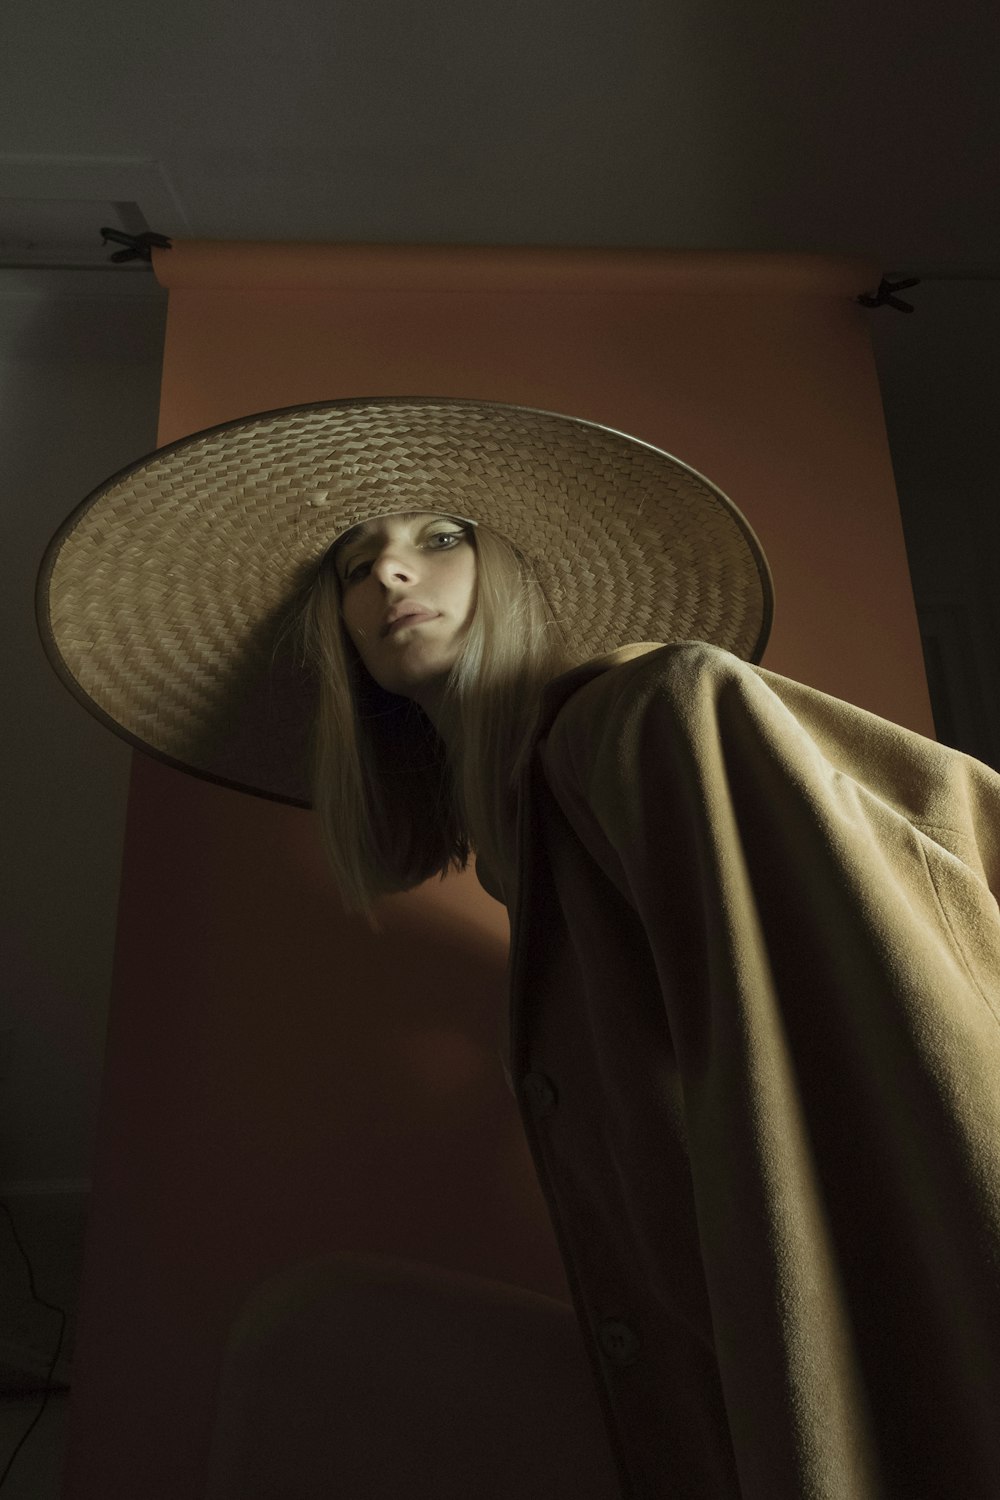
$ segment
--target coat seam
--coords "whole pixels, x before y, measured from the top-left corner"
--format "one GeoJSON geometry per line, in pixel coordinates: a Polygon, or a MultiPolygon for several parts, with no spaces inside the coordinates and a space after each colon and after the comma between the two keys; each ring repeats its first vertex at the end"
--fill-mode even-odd
{"type": "Polygon", "coordinates": [[[950,937],[953,950],[960,961],[971,983],[986,1005],[989,1012],[995,1023],[1000,1027],[1000,1020],[993,1002],[982,986],[966,952],[964,945],[948,913],[930,862],[924,849],[918,841],[917,845],[930,883],[940,917],[950,937]]]}

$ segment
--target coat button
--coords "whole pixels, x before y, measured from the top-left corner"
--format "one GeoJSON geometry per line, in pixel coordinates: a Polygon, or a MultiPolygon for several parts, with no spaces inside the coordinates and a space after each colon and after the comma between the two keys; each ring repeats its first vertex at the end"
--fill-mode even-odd
{"type": "Polygon", "coordinates": [[[531,1072],[524,1075],[521,1081],[522,1091],[534,1114],[540,1116],[549,1114],[555,1109],[558,1096],[552,1081],[542,1072],[531,1072]]]}
{"type": "Polygon", "coordinates": [[[635,1331],[627,1324],[619,1320],[607,1319],[602,1322],[599,1329],[599,1342],[606,1356],[613,1362],[620,1365],[631,1364],[637,1359],[641,1348],[641,1342],[635,1331]]]}

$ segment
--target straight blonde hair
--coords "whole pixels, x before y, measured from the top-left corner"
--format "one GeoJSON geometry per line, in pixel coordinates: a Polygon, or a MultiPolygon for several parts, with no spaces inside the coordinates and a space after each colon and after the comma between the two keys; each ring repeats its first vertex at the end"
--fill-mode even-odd
{"type": "Polygon", "coordinates": [[[453,754],[417,703],[384,690],[369,675],[342,627],[340,585],[329,554],[305,598],[299,621],[306,660],[318,677],[318,704],[311,740],[313,798],[323,845],[347,910],[364,915],[374,930],[380,930],[373,907],[380,896],[409,889],[433,876],[465,869],[472,851],[507,890],[512,888],[516,865],[517,786],[532,747],[544,683],[577,663],[528,563],[513,545],[482,527],[469,527],[466,533],[477,554],[475,611],[460,654],[451,670],[441,706],[453,754]]]}

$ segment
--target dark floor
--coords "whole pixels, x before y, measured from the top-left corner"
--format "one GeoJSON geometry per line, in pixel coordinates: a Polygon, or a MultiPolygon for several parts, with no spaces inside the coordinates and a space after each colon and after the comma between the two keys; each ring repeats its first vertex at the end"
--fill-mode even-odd
{"type": "MultiPolygon", "coordinates": [[[[44,1413],[18,1454],[6,1478],[0,1485],[0,1500],[59,1500],[69,1396],[67,1392],[51,1393],[44,1413]]],[[[17,1397],[6,1395],[0,1398],[0,1476],[4,1473],[13,1451],[41,1408],[43,1396],[17,1397]]]]}

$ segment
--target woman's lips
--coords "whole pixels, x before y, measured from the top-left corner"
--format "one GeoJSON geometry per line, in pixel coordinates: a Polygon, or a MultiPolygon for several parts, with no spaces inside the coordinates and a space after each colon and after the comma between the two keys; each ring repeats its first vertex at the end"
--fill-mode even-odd
{"type": "Polygon", "coordinates": [[[440,617],[436,613],[428,611],[421,611],[405,615],[395,621],[387,627],[385,634],[390,635],[395,633],[406,627],[425,622],[440,617]]]}

